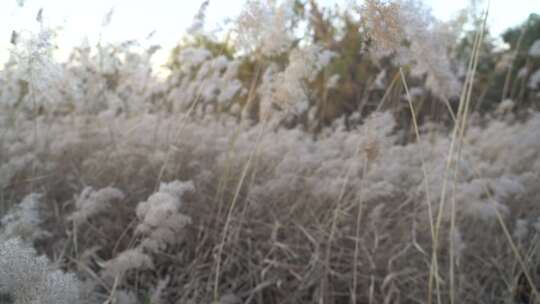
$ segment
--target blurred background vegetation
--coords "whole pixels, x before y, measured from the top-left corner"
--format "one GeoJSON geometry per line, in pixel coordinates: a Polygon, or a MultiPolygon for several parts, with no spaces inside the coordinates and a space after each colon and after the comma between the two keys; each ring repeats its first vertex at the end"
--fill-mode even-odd
{"type": "MultiPolygon", "coordinates": [[[[307,117],[296,117],[288,122],[290,127],[302,126],[307,130],[317,133],[338,119],[343,119],[347,127],[359,123],[373,111],[383,109],[392,111],[405,127],[410,127],[410,114],[399,75],[399,67],[395,62],[393,53],[376,60],[369,53],[376,51],[373,47],[374,32],[368,28],[364,18],[357,16],[362,10],[341,10],[337,8],[322,8],[313,0],[295,0],[295,18],[290,31],[302,29],[303,34],[297,35],[291,49],[299,45],[316,44],[335,53],[331,63],[321,70],[315,79],[307,83],[310,106],[317,109],[310,115],[316,115],[315,124],[307,123],[307,117]],[[335,83],[329,86],[328,82],[331,77],[335,83]]],[[[540,66],[540,58],[531,55],[529,50],[540,38],[540,15],[532,14],[521,25],[508,29],[502,36],[502,41],[488,32],[484,37],[472,96],[473,108],[479,115],[491,115],[498,109],[503,101],[512,101],[512,111],[523,116],[531,109],[538,109],[540,102],[539,91],[530,78],[540,66]]],[[[200,33],[183,39],[173,51],[167,66],[173,76],[183,64],[178,60],[180,51],[189,48],[203,48],[209,50],[213,57],[223,56],[241,61],[238,76],[246,88],[260,85],[262,72],[271,65],[286,66],[289,54],[272,57],[260,56],[234,48],[230,34],[218,39],[200,33]]],[[[409,85],[414,88],[415,109],[420,122],[432,121],[447,122],[452,119],[451,108],[455,113],[459,101],[460,91],[444,100],[425,85],[426,78],[408,73],[409,85]]],[[[452,61],[454,71],[463,82],[465,75],[464,70],[472,52],[474,35],[481,21],[479,9],[473,10],[469,7],[452,22],[457,39],[448,53],[452,61]]],[[[248,98],[248,94],[238,97],[235,101],[243,106],[248,98]]],[[[366,1],[375,3],[382,9],[389,9],[389,5],[379,1],[366,1]]],[[[257,112],[258,97],[254,96],[252,111],[257,112]]],[[[403,39],[402,44],[407,45],[407,41],[403,39]]],[[[232,107],[220,109],[226,111],[232,107]]],[[[258,115],[251,115],[255,120],[258,115]]]]}

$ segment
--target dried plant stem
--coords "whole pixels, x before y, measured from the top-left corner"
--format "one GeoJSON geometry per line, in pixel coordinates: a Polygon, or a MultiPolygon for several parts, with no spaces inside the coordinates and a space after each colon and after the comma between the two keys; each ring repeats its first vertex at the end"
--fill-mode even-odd
{"type": "Polygon", "coordinates": [[[231,201],[226,219],[222,233],[221,241],[218,248],[216,255],[216,267],[214,285],[214,300],[217,301],[219,300],[219,282],[221,269],[222,259],[223,250],[227,239],[228,232],[234,210],[237,202],[245,179],[251,167],[251,164],[255,155],[256,155],[262,139],[266,127],[266,123],[263,123],[260,127],[260,131],[257,137],[254,150],[250,154],[248,159],[242,171],[234,196],[231,201]]]}
{"type": "MultiPolygon", "coordinates": [[[[422,169],[424,178],[424,182],[423,182],[426,199],[428,210],[430,229],[432,240],[434,240],[436,236],[434,225],[434,216],[430,192],[429,188],[430,180],[427,168],[425,161],[425,156],[422,152],[422,169]]],[[[406,94],[409,105],[415,132],[418,144],[421,144],[421,140],[420,135],[417,119],[412,100],[406,79],[402,67],[399,71],[406,94]]],[[[428,299],[431,299],[431,293],[433,288],[432,284],[433,280],[431,274],[434,272],[439,273],[436,259],[430,268],[430,278],[428,286],[428,299]]],[[[439,276],[437,274],[436,279],[439,280],[439,276]]]]}
{"type": "Polygon", "coordinates": [[[503,92],[501,98],[501,103],[506,98],[507,98],[512,78],[512,74],[515,62],[522,44],[522,42],[524,38],[528,28],[529,27],[525,26],[522,29],[516,45],[516,48],[512,54],[512,58],[506,74],[503,90],[503,92]]]}
{"type": "MultiPolygon", "coordinates": [[[[218,190],[214,200],[215,204],[219,204],[217,217],[220,218],[222,211],[222,202],[225,191],[230,174],[232,165],[232,161],[234,157],[234,149],[237,141],[242,130],[243,125],[244,117],[241,117],[241,121],[236,127],[230,142],[229,148],[227,152],[227,160],[225,164],[225,171],[220,177],[218,184],[218,190]]],[[[256,72],[251,82],[250,89],[248,94],[248,98],[244,107],[248,109],[255,100],[256,92],[256,85],[260,76],[262,69],[262,65],[260,60],[258,60],[255,68],[256,72]]]]}
{"type": "MultiPolygon", "coordinates": [[[[478,63],[481,43],[483,40],[489,8],[485,13],[484,19],[480,29],[475,36],[475,40],[473,46],[472,56],[470,60],[467,74],[460,100],[457,118],[452,135],[443,181],[437,219],[435,227],[435,232],[433,241],[432,262],[432,270],[430,271],[429,286],[432,286],[433,276],[438,277],[438,254],[440,231],[445,205],[448,177],[449,173],[456,164],[455,156],[458,137],[462,137],[466,126],[468,110],[470,103],[474,79],[478,63]]],[[[440,280],[436,279],[435,282],[437,294],[437,300],[439,304],[442,303],[440,287],[440,280]]],[[[431,292],[428,298],[428,303],[432,303],[431,292]]],[[[450,293],[453,294],[453,281],[450,288],[450,293]]],[[[453,249],[453,242],[451,238],[450,248],[453,249]]],[[[453,263],[453,253],[451,253],[451,263],[453,263]]],[[[450,227],[451,231],[455,227],[450,227]]],[[[451,274],[451,280],[454,274],[451,274]]],[[[453,300],[453,295],[450,299],[453,300]]],[[[451,226],[453,222],[451,219],[451,226]]],[[[453,266],[451,270],[453,273],[453,266]]]]}
{"type": "Polygon", "coordinates": [[[400,76],[400,72],[398,70],[394,76],[390,84],[386,90],[376,110],[376,112],[379,112],[385,104],[388,97],[392,91],[395,85],[399,80],[400,76]]]}
{"type": "MultiPolygon", "coordinates": [[[[167,150],[167,151],[163,165],[162,165],[156,180],[155,191],[158,191],[161,181],[164,175],[166,169],[169,164],[170,160],[172,157],[172,153],[177,144],[177,141],[173,144],[169,144],[167,150]]],[[[188,110],[183,116],[182,123],[179,128],[178,128],[173,140],[178,140],[186,124],[186,121],[191,114],[194,110],[196,106],[201,100],[201,92],[199,92],[195,99],[188,110]]]]}
{"type": "MultiPolygon", "coordinates": [[[[358,208],[356,219],[355,244],[354,252],[353,269],[353,281],[351,297],[351,303],[353,304],[357,303],[357,295],[358,273],[358,265],[360,246],[360,226],[363,213],[364,203],[364,192],[365,184],[363,181],[360,186],[360,196],[358,200],[357,208],[358,208]]],[[[362,175],[361,180],[364,181],[367,173],[368,163],[368,159],[367,154],[364,158],[364,162],[362,170],[362,175]]]]}
{"type": "MultiPolygon", "coordinates": [[[[490,202],[494,205],[494,209],[498,222],[502,229],[506,239],[509,244],[516,259],[527,280],[527,282],[531,288],[531,291],[534,297],[530,303],[540,303],[540,294],[532,277],[526,263],[521,254],[517,246],[513,240],[509,230],[501,213],[497,205],[497,200],[493,196],[492,191],[484,184],[484,193],[487,197],[490,202]]],[[[475,164],[471,162],[471,167],[476,178],[481,178],[479,171],[475,164]]]]}
{"type": "MultiPolygon", "coordinates": [[[[327,246],[326,250],[324,266],[324,273],[321,280],[320,298],[320,302],[323,303],[324,301],[324,291],[325,291],[328,278],[328,273],[331,268],[331,261],[332,245],[335,233],[336,233],[340,213],[342,213],[341,206],[352,171],[354,166],[349,166],[349,167],[345,174],[343,183],[341,187],[340,193],[336,202],[332,215],[331,225],[327,242],[327,246]]],[[[355,150],[354,155],[359,155],[361,147],[361,143],[359,142],[355,150]]]]}

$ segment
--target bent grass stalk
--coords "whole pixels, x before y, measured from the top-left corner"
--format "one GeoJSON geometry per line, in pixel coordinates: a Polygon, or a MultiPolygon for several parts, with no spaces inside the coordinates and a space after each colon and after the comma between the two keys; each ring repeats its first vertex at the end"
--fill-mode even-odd
{"type": "MultiPolygon", "coordinates": [[[[422,164],[422,168],[424,179],[423,186],[424,184],[427,205],[428,209],[430,229],[432,240],[434,240],[436,235],[434,225],[434,217],[429,188],[429,176],[426,165],[424,153],[421,153],[422,164]]],[[[399,71],[408,101],[412,118],[414,129],[418,144],[421,144],[421,141],[419,129],[417,121],[416,112],[415,112],[407,82],[402,67],[399,71]]],[[[428,299],[431,299],[432,286],[431,273],[435,272],[438,273],[436,262],[434,263],[435,269],[433,269],[433,265],[430,270],[430,278],[428,286],[428,299]]],[[[437,274],[436,278],[439,280],[439,276],[437,274]]]]}
{"type": "MultiPolygon", "coordinates": [[[[356,220],[355,243],[354,253],[353,268],[353,282],[351,300],[352,304],[357,303],[357,295],[358,267],[358,259],[360,248],[360,239],[360,229],[361,219],[363,214],[364,200],[363,201],[365,184],[363,181],[361,184],[360,195],[357,206],[358,210],[356,220]]],[[[367,173],[368,161],[369,161],[367,155],[365,155],[363,164],[361,180],[364,181],[365,177],[367,173]]]]}
{"type": "Polygon", "coordinates": [[[243,169],[233,198],[230,204],[225,223],[222,233],[221,241],[218,247],[218,250],[216,256],[216,267],[214,285],[214,300],[217,301],[219,300],[219,282],[221,269],[223,249],[226,241],[230,223],[232,218],[233,212],[235,208],[237,202],[245,179],[251,166],[254,157],[258,152],[259,147],[266,128],[266,123],[263,123],[260,127],[260,131],[257,137],[254,150],[250,154],[248,159],[243,169]]]}
{"type": "MultiPolygon", "coordinates": [[[[218,184],[218,189],[215,196],[214,200],[215,204],[219,204],[218,211],[218,217],[222,216],[221,215],[222,209],[222,203],[223,197],[225,193],[225,189],[231,170],[232,161],[234,157],[234,148],[239,137],[243,124],[245,118],[241,115],[241,121],[236,127],[230,142],[230,145],[227,152],[227,157],[225,165],[225,171],[220,177],[218,184]]],[[[244,104],[245,109],[249,109],[252,103],[254,102],[256,94],[256,85],[260,77],[262,66],[260,58],[257,62],[255,70],[255,75],[251,82],[247,101],[245,105],[244,104]]]]}
{"type": "MultiPolygon", "coordinates": [[[[469,64],[465,81],[460,100],[456,123],[453,130],[444,174],[438,213],[433,241],[432,260],[432,268],[430,272],[429,282],[428,286],[432,286],[434,276],[438,278],[438,257],[439,237],[446,200],[447,182],[453,165],[456,166],[454,158],[456,151],[456,147],[458,144],[458,135],[462,135],[461,129],[465,128],[467,115],[471,97],[473,83],[478,63],[481,43],[483,40],[489,9],[489,5],[484,15],[483,22],[479,30],[476,34],[471,58],[469,64]]],[[[442,303],[439,279],[435,279],[436,290],[437,294],[437,303],[442,303]]],[[[432,303],[431,290],[428,296],[428,303],[432,303]]],[[[452,239],[449,247],[453,248],[452,239]]],[[[450,289],[454,288],[452,282],[450,289]]],[[[452,295],[453,290],[449,291],[452,295]]],[[[451,261],[453,258],[451,252],[451,261]]],[[[452,280],[453,275],[450,275],[452,280]]],[[[453,300],[453,295],[450,299],[453,300]]],[[[453,273],[453,266],[451,270],[453,273]]]]}
{"type": "MultiPolygon", "coordinates": [[[[495,213],[499,224],[512,251],[528,283],[531,288],[532,295],[534,296],[530,303],[540,303],[540,294],[533,279],[524,259],[512,237],[503,217],[499,209],[497,204],[497,200],[493,196],[492,191],[486,186],[488,185],[483,185],[484,193],[487,197],[489,201],[493,204],[495,213]]],[[[472,171],[473,171],[475,178],[481,178],[481,176],[478,169],[473,162],[470,162],[472,171]]]]}
{"type": "MultiPolygon", "coordinates": [[[[328,278],[328,273],[331,267],[330,262],[331,258],[332,244],[337,227],[339,219],[339,214],[342,212],[341,207],[342,202],[345,195],[347,185],[349,180],[352,173],[353,166],[349,166],[349,167],[345,174],[344,179],[336,205],[333,211],[330,231],[327,243],[326,253],[325,256],[324,273],[322,277],[320,295],[319,301],[324,304],[324,292],[328,278]]],[[[355,150],[354,156],[360,155],[361,142],[359,142],[355,150]]]]}

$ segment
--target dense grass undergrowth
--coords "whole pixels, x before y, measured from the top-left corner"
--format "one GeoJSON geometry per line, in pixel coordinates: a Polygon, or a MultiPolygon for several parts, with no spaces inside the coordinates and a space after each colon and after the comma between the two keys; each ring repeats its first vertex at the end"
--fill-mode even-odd
{"type": "MultiPolygon", "coordinates": [[[[173,52],[168,79],[153,76],[150,60],[155,47],[140,53],[133,50],[133,44],[80,46],[66,64],[51,61],[54,31],[47,28],[39,12],[40,33],[14,34],[12,58],[0,73],[0,303],[453,303],[537,303],[540,278],[540,206],[540,131],[538,63],[540,40],[527,42],[527,25],[518,44],[526,45],[524,54],[518,45],[500,53],[486,53],[486,30],[482,15],[475,17],[471,34],[450,31],[451,26],[434,19],[419,1],[367,1],[352,13],[335,16],[319,9],[315,1],[249,1],[236,23],[237,35],[224,42],[196,32],[173,52]],[[511,64],[490,74],[503,76],[505,87],[496,86],[498,79],[486,79],[490,56],[514,56],[511,64]],[[295,25],[309,18],[306,37],[293,36],[295,25]],[[459,39],[468,53],[464,58],[451,51],[459,39]]],[[[192,30],[204,19],[204,4],[192,30]]]]}

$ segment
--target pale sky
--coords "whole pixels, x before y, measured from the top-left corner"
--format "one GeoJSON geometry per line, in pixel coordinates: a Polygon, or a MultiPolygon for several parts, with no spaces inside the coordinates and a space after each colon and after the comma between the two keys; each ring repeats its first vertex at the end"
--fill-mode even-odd
{"type": "MultiPolygon", "coordinates": [[[[20,7],[15,0],[1,0],[0,9],[0,64],[6,60],[11,31],[24,29],[31,30],[37,26],[35,18],[40,7],[44,9],[43,15],[46,25],[63,27],[57,41],[60,48],[65,50],[80,44],[84,37],[88,37],[90,44],[95,44],[101,32],[105,41],[123,41],[133,39],[144,42],[148,34],[155,31],[153,38],[145,43],[162,45],[164,50],[158,56],[158,60],[165,60],[168,51],[179,39],[190,24],[200,5],[203,0],[46,0],[24,0],[24,6],[20,7]],[[101,26],[104,16],[114,7],[114,13],[111,24],[103,31],[101,26]]],[[[530,13],[540,13],[540,0],[492,0],[489,23],[493,33],[498,33],[525,20],[530,13]]],[[[245,0],[211,0],[206,17],[206,29],[215,29],[228,18],[234,18],[240,11],[245,0]]],[[[435,16],[444,20],[451,18],[457,11],[467,5],[468,0],[424,0],[426,4],[432,7],[435,16]]],[[[343,0],[320,0],[320,4],[329,5],[345,2],[343,0]]]]}

